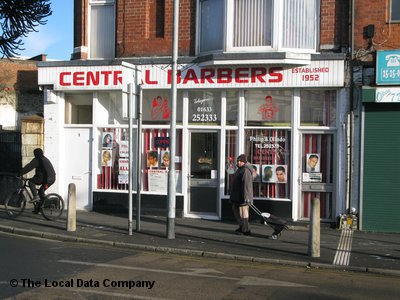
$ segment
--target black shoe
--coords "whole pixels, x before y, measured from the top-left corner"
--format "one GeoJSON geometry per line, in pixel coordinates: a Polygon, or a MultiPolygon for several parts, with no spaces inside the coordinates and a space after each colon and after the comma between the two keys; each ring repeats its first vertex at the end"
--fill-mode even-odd
{"type": "Polygon", "coordinates": [[[234,231],[237,233],[239,232],[240,234],[242,232],[242,228],[240,227],[234,231]]]}
{"type": "Polygon", "coordinates": [[[41,207],[35,207],[33,211],[31,212],[34,214],[39,214],[41,209],[39,208],[41,207]]]}
{"type": "Polygon", "coordinates": [[[251,231],[250,230],[246,232],[244,232],[242,233],[246,236],[250,236],[251,235],[251,231]]]}

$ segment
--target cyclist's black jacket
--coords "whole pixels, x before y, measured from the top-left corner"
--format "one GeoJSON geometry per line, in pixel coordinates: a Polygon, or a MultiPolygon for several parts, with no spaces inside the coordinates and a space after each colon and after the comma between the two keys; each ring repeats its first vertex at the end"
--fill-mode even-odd
{"type": "Polygon", "coordinates": [[[56,174],[52,164],[49,159],[44,156],[42,149],[38,148],[34,150],[35,158],[30,161],[20,172],[20,175],[26,174],[36,168],[34,178],[36,182],[40,182],[42,184],[53,184],[56,179],[56,174]]]}

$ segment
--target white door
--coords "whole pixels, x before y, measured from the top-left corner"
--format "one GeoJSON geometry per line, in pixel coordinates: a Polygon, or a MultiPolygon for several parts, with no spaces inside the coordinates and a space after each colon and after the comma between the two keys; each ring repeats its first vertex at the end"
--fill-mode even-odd
{"type": "Polygon", "coordinates": [[[91,170],[91,156],[92,134],[91,128],[67,128],[65,131],[65,142],[66,147],[65,152],[65,172],[67,184],[74,183],[76,187],[76,208],[82,210],[92,210],[91,170]]]}

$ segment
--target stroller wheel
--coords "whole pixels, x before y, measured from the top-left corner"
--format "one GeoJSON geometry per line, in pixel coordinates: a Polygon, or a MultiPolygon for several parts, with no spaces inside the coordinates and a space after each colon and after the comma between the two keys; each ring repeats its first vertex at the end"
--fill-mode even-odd
{"type": "Polygon", "coordinates": [[[275,240],[278,239],[278,238],[281,234],[281,232],[279,231],[274,231],[271,236],[271,239],[275,240]]]}

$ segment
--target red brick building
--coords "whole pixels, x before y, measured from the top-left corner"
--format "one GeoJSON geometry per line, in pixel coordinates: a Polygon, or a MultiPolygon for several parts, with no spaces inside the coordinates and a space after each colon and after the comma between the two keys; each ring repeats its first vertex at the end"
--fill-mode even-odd
{"type": "Polygon", "coordinates": [[[177,169],[177,214],[181,216],[219,219],[232,218],[229,198],[236,157],[244,152],[256,171],[253,191],[256,205],[261,209],[295,220],[309,220],[311,198],[321,198],[321,219],[331,223],[348,207],[347,186],[348,175],[346,158],[349,144],[346,131],[350,83],[348,58],[350,53],[352,30],[349,2],[328,0],[281,1],[275,0],[236,1],[226,0],[202,1],[180,0],[179,19],[179,58],[177,107],[171,107],[170,91],[171,85],[172,19],[173,1],[161,0],[74,0],[74,53],[70,62],[51,62],[39,64],[39,84],[49,91],[45,107],[46,127],[51,138],[45,139],[46,148],[58,163],[60,178],[59,192],[64,194],[68,182],[76,182],[81,191],[79,208],[110,211],[127,209],[128,171],[141,169],[142,210],[165,214],[166,203],[169,144],[169,122],[172,109],[177,113],[177,155],[171,159],[177,169]],[[141,148],[137,149],[136,137],[134,143],[140,158],[129,165],[126,151],[128,135],[127,94],[129,84],[133,85],[136,94],[135,103],[141,103],[142,117],[141,148]],[[75,167],[74,162],[65,159],[67,152],[63,147],[72,143],[78,145],[79,153],[67,153],[89,162],[75,167]],[[318,157],[317,168],[308,169],[307,162],[310,157],[318,157]],[[276,171],[284,169],[286,176],[282,182],[276,176],[276,171]],[[146,163],[154,154],[158,160],[156,164],[146,163]],[[112,145],[101,143],[112,138],[112,145]]]}

